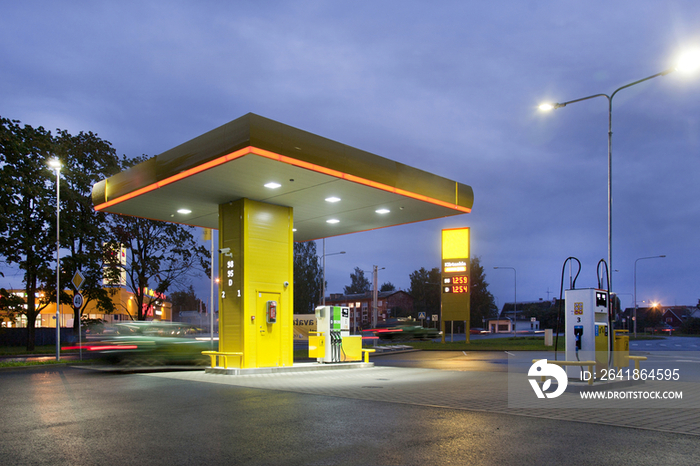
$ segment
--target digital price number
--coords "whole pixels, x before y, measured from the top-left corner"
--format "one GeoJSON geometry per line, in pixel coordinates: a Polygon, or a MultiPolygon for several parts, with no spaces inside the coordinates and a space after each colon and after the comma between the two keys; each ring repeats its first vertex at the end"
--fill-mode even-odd
{"type": "Polygon", "coordinates": [[[443,279],[443,293],[469,293],[468,276],[464,275],[459,276],[445,277],[443,279]]]}

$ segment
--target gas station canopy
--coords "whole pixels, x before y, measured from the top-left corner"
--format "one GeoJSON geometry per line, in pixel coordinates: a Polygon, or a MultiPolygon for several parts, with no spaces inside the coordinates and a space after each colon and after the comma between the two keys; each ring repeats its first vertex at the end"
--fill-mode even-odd
{"type": "Polygon", "coordinates": [[[250,113],[94,185],[92,195],[95,208],[100,211],[217,229],[219,225],[219,206],[243,198],[293,208],[295,241],[304,241],[461,214],[470,212],[473,202],[473,192],[471,187],[283,124],[254,114],[250,113]]]}

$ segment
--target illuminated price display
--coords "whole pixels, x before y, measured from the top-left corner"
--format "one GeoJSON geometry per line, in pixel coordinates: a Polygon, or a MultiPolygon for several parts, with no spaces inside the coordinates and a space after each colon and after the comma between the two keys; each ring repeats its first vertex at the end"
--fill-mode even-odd
{"type": "Polygon", "coordinates": [[[460,276],[443,277],[443,293],[469,293],[469,288],[468,284],[469,280],[469,277],[465,275],[458,275],[460,276]]]}
{"type": "Polygon", "coordinates": [[[469,293],[469,286],[467,285],[452,285],[450,286],[444,286],[443,288],[443,292],[446,293],[453,293],[457,294],[464,293],[469,293]]]}

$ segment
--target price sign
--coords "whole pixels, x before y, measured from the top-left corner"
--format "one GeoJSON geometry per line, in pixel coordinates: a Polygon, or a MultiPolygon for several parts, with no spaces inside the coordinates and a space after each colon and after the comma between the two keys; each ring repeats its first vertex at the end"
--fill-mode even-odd
{"type": "Polygon", "coordinates": [[[467,275],[458,275],[454,276],[449,276],[443,277],[443,293],[469,293],[469,284],[468,286],[469,278],[467,275]]]}
{"type": "MultiPolygon", "coordinates": [[[[235,264],[233,259],[231,259],[226,261],[225,266],[225,275],[223,283],[224,288],[221,292],[221,298],[226,300],[226,291],[232,287],[234,282],[235,272],[235,267],[234,269],[235,264]]],[[[238,294],[240,297],[240,290],[238,294]]]]}

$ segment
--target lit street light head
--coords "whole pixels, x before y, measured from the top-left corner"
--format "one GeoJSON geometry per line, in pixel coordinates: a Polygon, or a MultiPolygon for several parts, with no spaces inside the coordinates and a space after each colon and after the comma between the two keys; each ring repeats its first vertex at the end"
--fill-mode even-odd
{"type": "Polygon", "coordinates": [[[566,104],[557,103],[551,104],[553,103],[544,103],[540,105],[539,104],[539,109],[543,111],[549,111],[560,108],[566,106],[566,104]]]}
{"type": "Polygon", "coordinates": [[[677,70],[686,73],[692,73],[697,71],[700,67],[700,49],[696,49],[685,52],[681,55],[679,59],[675,68],[677,70]]]}
{"type": "Polygon", "coordinates": [[[48,165],[52,168],[56,170],[60,170],[62,167],[60,160],[56,158],[53,158],[48,161],[48,165]]]}

